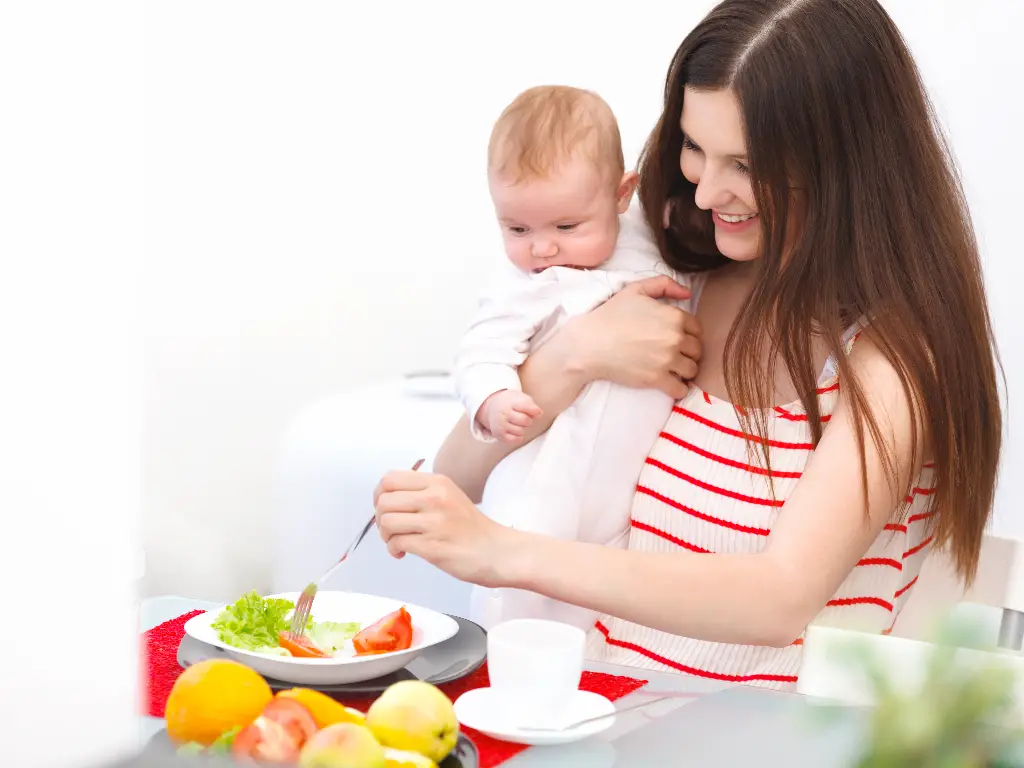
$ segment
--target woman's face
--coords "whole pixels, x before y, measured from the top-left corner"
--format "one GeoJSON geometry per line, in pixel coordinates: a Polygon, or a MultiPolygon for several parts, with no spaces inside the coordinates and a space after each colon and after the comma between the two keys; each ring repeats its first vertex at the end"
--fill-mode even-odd
{"type": "Polygon", "coordinates": [[[686,86],[680,125],[683,135],[683,148],[679,162],[684,177],[696,186],[695,201],[698,208],[710,211],[715,228],[716,244],[722,254],[735,261],[752,261],[761,255],[760,225],[747,163],[747,153],[739,105],[731,90],[698,90],[686,86]]]}

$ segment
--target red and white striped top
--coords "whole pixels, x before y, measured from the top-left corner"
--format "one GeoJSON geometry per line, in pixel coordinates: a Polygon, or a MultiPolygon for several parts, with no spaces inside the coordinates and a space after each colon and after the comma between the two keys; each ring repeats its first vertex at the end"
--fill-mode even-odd
{"type": "MultiPolygon", "coordinates": [[[[795,488],[813,450],[807,416],[799,404],[774,408],[767,424],[775,495],[773,500],[764,468],[752,465],[735,406],[694,388],[677,405],[644,465],[634,498],[629,550],[667,552],[681,549],[702,554],[761,552],[782,505],[795,488]]],[[[785,690],[794,689],[801,659],[802,637],[786,649],[718,643],[676,636],[608,616],[602,617],[588,635],[588,657],[596,660],[785,690]]],[[[916,580],[931,537],[933,468],[926,464],[907,499],[910,509],[896,509],[890,523],[816,618],[813,623],[857,628],[867,632],[889,633],[916,580]]],[[[818,398],[823,421],[828,421],[838,400],[839,376],[826,372],[819,383],[818,398]]],[[[847,351],[857,338],[851,334],[847,351]]]]}

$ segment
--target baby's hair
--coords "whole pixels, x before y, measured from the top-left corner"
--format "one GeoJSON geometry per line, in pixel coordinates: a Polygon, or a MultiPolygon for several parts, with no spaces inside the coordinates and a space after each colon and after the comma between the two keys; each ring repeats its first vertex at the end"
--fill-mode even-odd
{"type": "Polygon", "coordinates": [[[500,115],[492,131],[488,149],[488,171],[512,184],[547,177],[568,160],[575,158],[590,161],[613,184],[618,185],[624,172],[624,162],[618,123],[610,107],[601,97],[591,91],[565,86],[538,86],[522,92],[500,115]]]}

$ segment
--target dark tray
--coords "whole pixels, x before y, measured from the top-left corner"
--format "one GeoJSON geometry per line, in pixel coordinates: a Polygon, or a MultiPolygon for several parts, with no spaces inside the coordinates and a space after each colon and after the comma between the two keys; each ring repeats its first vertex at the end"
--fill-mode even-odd
{"type": "MultiPolygon", "coordinates": [[[[184,765],[195,764],[198,759],[205,765],[209,765],[213,768],[220,765],[224,768],[239,764],[229,758],[189,757],[175,757],[176,749],[168,737],[166,730],[161,730],[151,738],[141,755],[125,765],[117,768],[143,768],[151,765],[160,766],[173,760],[184,765]]],[[[476,747],[468,737],[460,733],[455,749],[439,764],[439,768],[479,768],[479,755],[476,747]]]]}
{"type": "MultiPolygon", "coordinates": [[[[301,686],[341,696],[359,697],[380,694],[390,685],[401,680],[418,679],[436,685],[452,682],[470,674],[479,668],[486,659],[486,631],[476,623],[460,617],[452,616],[459,626],[458,632],[450,639],[426,649],[405,668],[389,675],[371,680],[357,683],[301,686]]],[[[234,658],[221,648],[199,641],[186,634],[179,645],[177,659],[180,666],[184,668],[203,660],[211,658],[234,658]]],[[[299,685],[266,677],[267,682],[273,690],[289,689],[299,685]]]]}

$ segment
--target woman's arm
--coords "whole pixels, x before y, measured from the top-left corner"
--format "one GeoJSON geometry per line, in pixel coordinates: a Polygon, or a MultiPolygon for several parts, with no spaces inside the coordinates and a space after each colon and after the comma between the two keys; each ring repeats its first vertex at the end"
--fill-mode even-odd
{"type": "MultiPolygon", "coordinates": [[[[654,553],[611,549],[511,530],[484,517],[446,478],[396,471],[382,479],[375,495],[380,531],[395,557],[409,552],[422,557],[459,578],[486,586],[521,588],[677,635],[719,642],[780,646],[791,643],[829,600],[884,527],[903,494],[889,486],[882,460],[868,433],[865,438],[869,488],[866,516],[856,430],[843,397],[793,494],[782,509],[764,550],[757,554],[654,553]]],[[[851,364],[861,382],[882,434],[888,437],[900,478],[908,478],[921,457],[911,456],[911,413],[896,372],[866,337],[861,339],[851,356],[851,364]]]]}
{"type": "Polygon", "coordinates": [[[687,299],[690,291],[665,277],[659,277],[635,283],[592,312],[572,320],[546,344],[531,355],[518,371],[524,389],[543,411],[517,446],[499,442],[483,443],[472,437],[466,415],[459,420],[440,448],[434,462],[435,471],[452,479],[472,501],[479,502],[490,471],[509,453],[547,430],[556,417],[572,404],[587,384],[598,379],[607,379],[630,386],[659,388],[678,399],[686,393],[685,379],[694,378],[700,354],[699,327],[692,316],[656,299],[687,299]]]}

